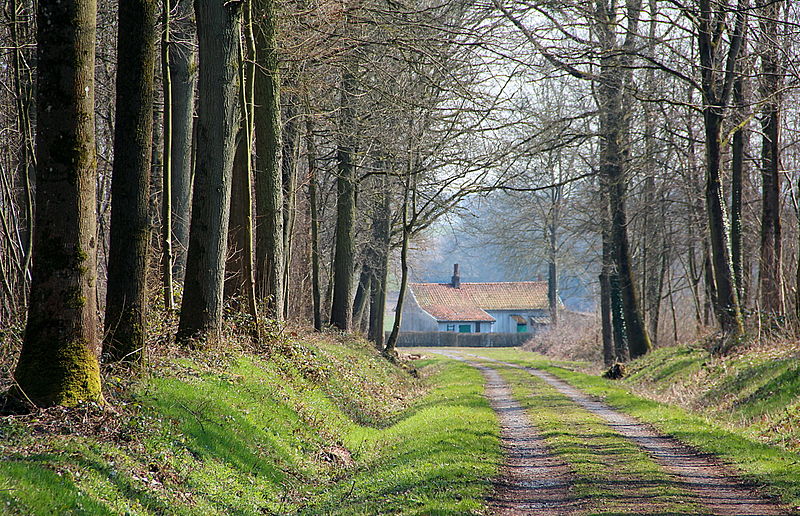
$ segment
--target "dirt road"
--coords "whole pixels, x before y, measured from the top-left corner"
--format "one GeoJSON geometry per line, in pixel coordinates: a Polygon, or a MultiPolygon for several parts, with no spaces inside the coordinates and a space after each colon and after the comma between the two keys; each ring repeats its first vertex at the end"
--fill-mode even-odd
{"type": "MultiPolygon", "coordinates": [[[[487,381],[486,394],[500,419],[502,444],[506,455],[506,462],[495,485],[495,493],[488,502],[492,514],[538,514],[542,515],[592,513],[591,500],[578,500],[571,492],[571,468],[549,449],[545,440],[531,423],[520,404],[515,400],[507,383],[497,371],[503,368],[521,369],[542,380],[585,410],[603,419],[612,431],[637,445],[672,478],[675,484],[686,490],[707,514],[721,515],[766,516],[792,513],[756,492],[727,468],[711,457],[699,453],[675,439],[657,432],[652,427],[616,410],[584,393],[549,373],[537,369],[499,361],[476,354],[437,350],[429,351],[465,361],[482,372],[487,381]]],[[[647,504],[640,500],[636,509],[626,514],[655,514],[646,510],[647,504]]],[[[622,488],[619,496],[626,496],[622,488]]]]}

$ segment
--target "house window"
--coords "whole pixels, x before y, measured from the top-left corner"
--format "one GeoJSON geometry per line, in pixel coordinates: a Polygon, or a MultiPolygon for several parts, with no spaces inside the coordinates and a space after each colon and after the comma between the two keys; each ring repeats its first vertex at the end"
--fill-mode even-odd
{"type": "Polygon", "coordinates": [[[480,331],[481,323],[479,322],[478,321],[475,325],[475,331],[476,333],[480,333],[481,329],[480,331]]]}
{"type": "Polygon", "coordinates": [[[460,324],[459,327],[459,333],[471,333],[472,328],[472,324],[460,324]]]}
{"type": "Polygon", "coordinates": [[[516,327],[518,333],[522,333],[527,332],[527,322],[525,318],[521,316],[517,315],[511,315],[511,319],[517,323],[516,327]]]}
{"type": "Polygon", "coordinates": [[[456,330],[456,325],[454,324],[447,324],[446,327],[446,331],[451,332],[457,331],[456,330]]]}

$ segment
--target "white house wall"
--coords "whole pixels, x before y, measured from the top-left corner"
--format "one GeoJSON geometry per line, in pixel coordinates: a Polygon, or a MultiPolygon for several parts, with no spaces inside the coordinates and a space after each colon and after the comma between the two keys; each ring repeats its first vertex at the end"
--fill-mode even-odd
{"type": "Polygon", "coordinates": [[[409,289],[407,293],[402,311],[402,315],[400,331],[427,332],[434,332],[438,331],[438,322],[429,314],[421,309],[412,291],[409,289]]]}
{"type": "Polygon", "coordinates": [[[515,310],[511,311],[503,310],[486,310],[487,313],[497,320],[493,325],[492,332],[507,333],[517,333],[517,322],[512,319],[512,315],[521,316],[528,322],[527,329],[528,332],[535,332],[537,328],[530,324],[530,316],[541,317],[549,317],[549,310],[515,310]]]}

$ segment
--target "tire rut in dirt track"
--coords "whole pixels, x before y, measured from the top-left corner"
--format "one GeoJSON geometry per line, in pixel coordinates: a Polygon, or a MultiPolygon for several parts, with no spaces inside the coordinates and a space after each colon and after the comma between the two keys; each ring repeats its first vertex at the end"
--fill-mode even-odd
{"type": "Polygon", "coordinates": [[[549,373],[537,369],[495,360],[470,353],[469,356],[510,367],[522,369],[541,379],[585,409],[606,420],[613,429],[637,444],[668,472],[676,477],[684,487],[694,495],[703,506],[715,515],[726,516],[766,516],[791,514],[790,510],[779,506],[757,493],[720,464],[714,462],[709,456],[701,454],[673,438],[661,434],[630,416],[623,414],[596,400],[549,373]]]}
{"type": "Polygon", "coordinates": [[[570,494],[571,479],[568,467],[548,449],[543,439],[531,424],[524,410],[514,398],[508,385],[494,369],[446,352],[437,352],[450,358],[464,361],[481,371],[487,381],[486,394],[500,421],[502,447],[505,457],[505,462],[495,483],[492,497],[487,501],[492,514],[505,515],[533,514],[545,516],[554,515],[569,515],[577,512],[577,503],[570,494]]]}

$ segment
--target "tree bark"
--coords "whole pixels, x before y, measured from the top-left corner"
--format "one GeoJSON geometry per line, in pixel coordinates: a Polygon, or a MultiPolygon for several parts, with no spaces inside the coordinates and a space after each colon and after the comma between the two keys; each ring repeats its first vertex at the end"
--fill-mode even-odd
{"type": "Polygon", "coordinates": [[[266,315],[280,321],[283,315],[284,297],[283,281],[284,277],[283,216],[283,195],[281,161],[282,135],[280,97],[280,78],[278,62],[276,26],[277,16],[275,0],[257,0],[254,6],[256,26],[256,54],[259,65],[256,69],[255,84],[256,107],[255,112],[256,153],[256,205],[257,209],[256,240],[256,275],[259,297],[266,302],[266,315]]]}
{"type": "Polygon", "coordinates": [[[338,175],[337,180],[337,204],[336,239],[334,263],[333,296],[331,311],[331,324],[341,330],[347,331],[351,329],[352,309],[352,295],[355,247],[354,241],[355,189],[355,165],[353,161],[354,146],[352,140],[354,117],[355,78],[351,70],[345,69],[342,76],[341,93],[340,139],[337,150],[338,175]]]}
{"type": "Polygon", "coordinates": [[[172,94],[169,60],[171,41],[170,18],[171,9],[168,1],[162,1],[162,18],[163,22],[161,48],[162,83],[163,95],[163,145],[162,190],[161,200],[162,248],[162,290],[165,309],[171,314],[174,310],[173,266],[174,258],[172,240],[172,138],[173,129],[172,94]]]}
{"type": "Polygon", "coordinates": [[[353,304],[353,329],[364,332],[365,323],[368,323],[369,301],[371,294],[373,273],[370,264],[365,260],[361,272],[359,276],[359,280],[353,304]]]}
{"type": "Polygon", "coordinates": [[[31,293],[24,339],[14,374],[17,394],[39,406],[74,405],[81,401],[102,401],[99,361],[100,344],[97,336],[96,301],[96,165],[94,127],[94,82],[96,15],[97,10],[95,0],[62,0],[58,2],[39,2],[37,7],[38,47],[37,86],[38,128],[36,138],[37,186],[31,293]]]}
{"type": "Polygon", "coordinates": [[[731,243],[731,256],[735,280],[740,303],[744,303],[745,295],[743,266],[742,239],[742,199],[744,178],[747,173],[747,165],[745,159],[745,155],[748,139],[747,121],[749,117],[747,110],[744,79],[740,73],[735,82],[733,92],[738,124],[732,138],[731,203],[730,225],[731,243]]]}
{"type": "Polygon", "coordinates": [[[287,100],[286,121],[283,133],[284,134],[282,178],[283,196],[283,238],[284,260],[283,266],[284,276],[283,280],[284,292],[283,318],[288,318],[289,312],[289,299],[294,228],[296,217],[296,199],[297,165],[299,149],[299,131],[297,123],[298,114],[294,95],[289,95],[287,100]]]}
{"type": "Polygon", "coordinates": [[[611,318],[610,281],[608,272],[605,270],[599,275],[600,289],[600,306],[602,348],[604,364],[608,368],[614,363],[616,356],[613,339],[613,334],[611,318]]]}
{"type": "Polygon", "coordinates": [[[319,227],[317,201],[316,150],[314,139],[313,124],[309,102],[306,96],[306,129],[309,184],[308,188],[311,249],[313,322],[316,331],[320,331],[322,327],[322,318],[320,272],[319,227]]]}
{"type": "Polygon", "coordinates": [[[391,332],[387,340],[383,353],[388,356],[393,356],[396,352],[396,346],[402,321],[402,313],[404,305],[408,282],[408,250],[410,237],[409,208],[409,198],[411,194],[411,179],[410,172],[406,178],[402,208],[403,212],[402,217],[401,271],[401,280],[399,292],[395,310],[395,318],[391,332]]]}
{"type": "Polygon", "coordinates": [[[245,22],[242,28],[244,45],[240,47],[240,71],[239,75],[240,95],[240,126],[237,137],[237,145],[233,165],[230,207],[230,221],[228,235],[228,258],[226,264],[225,298],[235,303],[243,301],[257,334],[257,303],[255,290],[252,216],[253,212],[252,193],[252,143],[253,129],[252,118],[254,97],[253,99],[254,62],[251,58],[254,53],[254,41],[252,36],[251,15],[248,3],[245,7],[245,22]]]}
{"type": "MultiPolygon", "coordinates": [[[[650,351],[652,346],[641,311],[631,260],[627,227],[626,194],[626,180],[625,165],[629,151],[629,125],[625,101],[625,85],[631,81],[631,72],[620,52],[633,45],[636,38],[636,29],[640,7],[629,6],[628,12],[629,16],[626,39],[621,48],[617,42],[615,9],[604,2],[598,2],[597,17],[597,27],[601,45],[607,52],[601,59],[597,93],[600,116],[601,150],[600,173],[607,178],[610,219],[610,237],[613,251],[612,255],[621,298],[629,349],[631,358],[636,358],[650,351]]],[[[614,288],[612,280],[612,293],[614,288]]]]}
{"type": "Polygon", "coordinates": [[[183,282],[186,264],[186,255],[189,243],[189,230],[191,213],[192,188],[194,175],[193,164],[193,135],[196,80],[196,28],[192,19],[194,13],[193,0],[169,0],[169,4],[176,16],[171,21],[171,40],[169,52],[169,79],[172,91],[171,102],[171,113],[172,123],[170,141],[172,225],[173,241],[173,274],[176,281],[183,282]]]}
{"type": "Polygon", "coordinates": [[[764,312],[774,317],[781,317],[784,312],[782,269],[782,248],[780,210],[781,181],[780,170],[780,122],[781,98],[780,45],[778,31],[778,26],[782,2],[761,0],[757,3],[762,15],[759,19],[761,30],[761,78],[760,93],[763,100],[761,108],[762,146],[761,155],[762,197],[760,277],[761,307],[764,312]]]}
{"type": "Polygon", "coordinates": [[[700,11],[697,40],[701,67],[704,127],[706,144],[706,182],[705,197],[710,237],[711,259],[716,293],[715,312],[724,334],[735,339],[744,334],[744,329],[728,239],[729,235],[727,225],[720,167],[721,128],[733,81],[733,66],[742,45],[745,10],[738,11],[736,27],[731,39],[724,76],[720,78],[720,64],[717,58],[717,31],[721,30],[721,24],[715,22],[718,14],[713,11],[709,0],[700,0],[700,11]]]}
{"type": "Polygon", "coordinates": [[[209,339],[218,340],[222,322],[223,290],[233,161],[235,150],[235,138],[239,125],[237,106],[238,94],[238,54],[241,18],[241,4],[223,4],[214,0],[198,0],[195,5],[197,20],[200,64],[199,83],[199,106],[196,172],[184,293],[178,332],[178,340],[185,343],[209,339]]]}
{"type": "Polygon", "coordinates": [[[148,213],[149,189],[153,127],[153,104],[157,3],[153,0],[124,0],[119,3],[118,52],[118,69],[116,87],[116,105],[109,260],[103,352],[113,361],[141,362],[145,345],[147,301],[146,292],[150,228],[148,213]]]}
{"type": "Polygon", "coordinates": [[[379,187],[379,201],[373,219],[373,225],[374,261],[372,285],[370,300],[370,307],[368,337],[375,345],[378,350],[382,350],[384,346],[385,334],[384,328],[385,324],[385,315],[388,275],[388,261],[391,233],[391,196],[389,190],[388,179],[385,174],[381,179],[379,187]]]}

